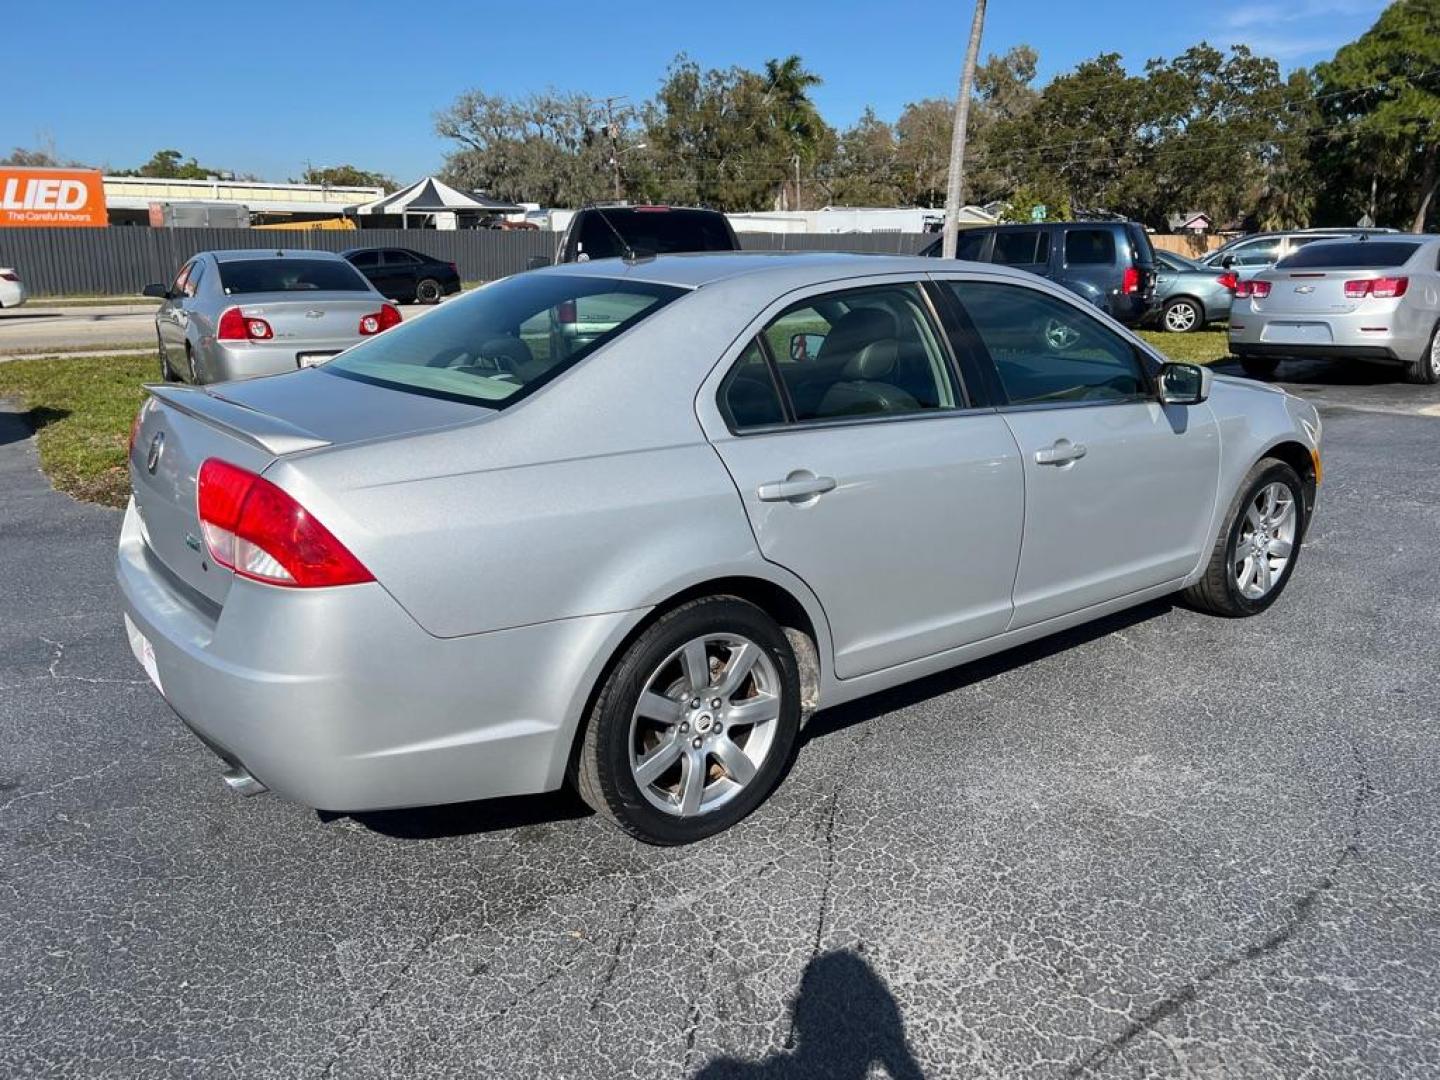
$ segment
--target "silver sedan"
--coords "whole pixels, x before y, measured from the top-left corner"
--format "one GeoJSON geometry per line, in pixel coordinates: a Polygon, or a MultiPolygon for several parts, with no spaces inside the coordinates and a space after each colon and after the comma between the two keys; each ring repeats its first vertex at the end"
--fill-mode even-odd
{"type": "Polygon", "coordinates": [[[401,322],[401,316],[347,260],[326,251],[241,250],[202,252],[186,262],[172,283],[147,285],[143,294],[163,300],[155,315],[161,378],[200,384],[284,372],[324,362],[350,346],[401,322]]]}
{"type": "Polygon", "coordinates": [[[1409,381],[1428,385],[1440,380],[1440,236],[1394,234],[1349,240],[1332,240],[1308,245],[1237,287],[1229,329],[1230,351],[1240,357],[1247,374],[1270,379],[1283,359],[1312,358],[1375,360],[1400,365],[1409,381]]]}
{"type": "Polygon", "coordinates": [[[570,781],[598,812],[645,841],[682,844],[725,829],[755,809],[781,781],[809,713],[886,689],[1169,593],[1223,616],[1257,615],[1278,599],[1293,572],[1320,484],[1320,422],[1314,407],[1277,390],[1164,360],[1115,322],[1063,289],[1007,267],[834,254],[736,254],[605,260],[524,274],[489,285],[309,371],[211,388],[153,387],[132,434],[130,501],[116,564],[133,653],[176,712],[224,760],[231,786],[346,812],[546,791],[570,781]],[[585,335],[555,332],[584,318],[585,335]]]}

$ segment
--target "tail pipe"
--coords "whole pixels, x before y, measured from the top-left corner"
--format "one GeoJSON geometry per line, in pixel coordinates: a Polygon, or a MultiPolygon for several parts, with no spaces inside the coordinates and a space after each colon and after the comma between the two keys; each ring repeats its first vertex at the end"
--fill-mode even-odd
{"type": "Polygon", "coordinates": [[[222,773],[222,778],[227,786],[234,792],[242,796],[248,797],[262,794],[268,791],[266,786],[246,770],[243,766],[235,765],[222,773]]]}

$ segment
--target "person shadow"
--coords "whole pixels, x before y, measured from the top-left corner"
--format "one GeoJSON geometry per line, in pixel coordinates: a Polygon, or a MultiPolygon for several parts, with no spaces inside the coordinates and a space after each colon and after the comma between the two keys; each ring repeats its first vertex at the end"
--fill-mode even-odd
{"type": "Polygon", "coordinates": [[[882,1067],[892,1080],[921,1080],[923,1073],[907,1045],[900,1008],[882,980],[865,959],[852,950],[837,950],[818,956],[807,965],[791,1010],[791,1030],[785,1049],[754,1063],[732,1058],[718,1058],[706,1064],[693,1080],[866,1080],[875,1066],[882,1067]]]}

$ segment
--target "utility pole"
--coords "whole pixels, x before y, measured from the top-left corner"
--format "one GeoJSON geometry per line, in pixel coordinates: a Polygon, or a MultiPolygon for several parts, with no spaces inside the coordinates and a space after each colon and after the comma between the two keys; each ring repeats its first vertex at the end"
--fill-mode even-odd
{"type": "Polygon", "coordinates": [[[956,103],[947,188],[946,207],[942,245],[942,256],[947,259],[954,259],[957,247],[958,220],[963,190],[963,172],[969,109],[983,26],[986,0],[976,0],[969,42],[956,103]]]}
{"type": "Polygon", "coordinates": [[[798,211],[802,209],[801,191],[801,179],[800,175],[801,161],[800,156],[797,152],[793,159],[794,164],[795,186],[795,202],[794,209],[798,211]]]}
{"type": "Polygon", "coordinates": [[[622,200],[622,179],[619,147],[618,142],[618,126],[615,121],[614,106],[616,102],[623,101],[624,97],[610,97],[603,100],[606,119],[606,131],[611,148],[610,164],[612,168],[613,190],[613,199],[618,202],[622,200]]]}

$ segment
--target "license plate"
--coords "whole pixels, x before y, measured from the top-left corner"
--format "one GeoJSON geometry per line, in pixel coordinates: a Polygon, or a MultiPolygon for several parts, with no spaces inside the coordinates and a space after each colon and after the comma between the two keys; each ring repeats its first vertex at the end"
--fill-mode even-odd
{"type": "Polygon", "coordinates": [[[159,673],[154,650],[150,641],[134,624],[127,614],[124,618],[127,634],[133,653],[156,688],[163,694],[164,690],[159,673]]]}
{"type": "Polygon", "coordinates": [[[315,366],[323,363],[338,354],[338,350],[323,352],[304,352],[297,354],[297,367],[302,368],[315,366]]]}
{"type": "Polygon", "coordinates": [[[1331,326],[1327,323],[1313,322],[1272,322],[1264,328],[1261,337],[1266,343],[1289,344],[1330,344],[1332,340],[1331,326]]]}

